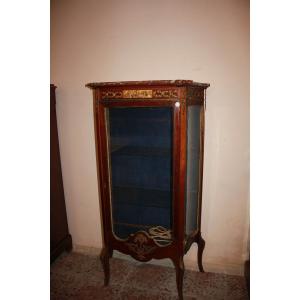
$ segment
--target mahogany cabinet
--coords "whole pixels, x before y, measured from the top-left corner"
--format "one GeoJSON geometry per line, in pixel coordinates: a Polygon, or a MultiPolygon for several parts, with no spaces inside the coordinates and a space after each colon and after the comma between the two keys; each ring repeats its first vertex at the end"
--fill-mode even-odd
{"type": "Polygon", "coordinates": [[[64,250],[70,251],[72,248],[72,238],[69,233],[67,219],[65,201],[62,177],[58,135],[56,111],[56,104],[55,91],[56,87],[52,84],[50,86],[50,251],[51,255],[50,259],[52,263],[64,250]]]}
{"type": "Polygon", "coordinates": [[[109,261],[114,249],[129,255],[138,260],[146,262],[152,259],[170,258],[173,262],[176,270],[176,277],[179,298],[182,299],[182,285],[184,270],[183,257],[194,241],[198,244],[198,268],[203,273],[202,258],[205,242],[201,235],[201,216],[204,140],[205,100],[205,92],[209,85],[205,83],[197,83],[190,80],[179,80],[171,81],[116,82],[92,83],[85,85],[93,90],[95,130],[97,157],[97,163],[104,245],[100,256],[105,273],[105,286],[109,281],[109,261]]]}

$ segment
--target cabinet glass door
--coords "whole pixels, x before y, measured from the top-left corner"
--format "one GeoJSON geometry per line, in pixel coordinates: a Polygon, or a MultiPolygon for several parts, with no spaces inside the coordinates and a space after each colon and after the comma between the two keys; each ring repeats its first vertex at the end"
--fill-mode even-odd
{"type": "Polygon", "coordinates": [[[158,244],[165,245],[171,241],[172,231],[172,149],[173,109],[169,107],[111,107],[106,109],[106,118],[108,133],[108,151],[110,159],[110,184],[113,232],[117,238],[126,239],[129,235],[141,230],[146,231],[158,244]]]}
{"type": "Polygon", "coordinates": [[[185,207],[186,213],[186,223],[185,221],[186,234],[188,235],[194,232],[198,227],[198,204],[199,194],[200,172],[200,109],[200,105],[194,105],[188,106],[187,113],[187,168],[186,191],[185,207]]]}

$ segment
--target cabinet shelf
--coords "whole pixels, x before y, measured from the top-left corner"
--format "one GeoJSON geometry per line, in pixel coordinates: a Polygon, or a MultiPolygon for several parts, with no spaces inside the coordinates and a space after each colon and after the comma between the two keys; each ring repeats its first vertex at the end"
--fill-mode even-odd
{"type": "Polygon", "coordinates": [[[171,208],[171,190],[160,190],[150,189],[131,187],[117,186],[113,186],[112,193],[114,200],[115,205],[120,204],[132,205],[146,207],[171,208]]]}
{"type": "Polygon", "coordinates": [[[170,158],[170,148],[158,147],[152,147],[132,146],[126,146],[116,145],[111,147],[112,150],[111,153],[114,156],[118,155],[119,156],[137,156],[142,157],[140,156],[151,157],[163,157],[170,158]]]}

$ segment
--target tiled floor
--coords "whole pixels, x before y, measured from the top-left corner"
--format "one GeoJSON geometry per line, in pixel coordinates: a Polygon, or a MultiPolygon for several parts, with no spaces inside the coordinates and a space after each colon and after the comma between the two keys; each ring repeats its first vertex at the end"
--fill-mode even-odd
{"type": "MultiPolygon", "coordinates": [[[[164,267],[151,264],[139,264],[116,258],[110,259],[111,276],[109,286],[105,287],[103,285],[104,275],[101,263],[98,256],[73,253],[67,254],[62,254],[51,266],[51,300],[61,300],[70,299],[74,300],[123,299],[177,299],[175,272],[173,268],[164,267]]],[[[248,299],[246,291],[245,282],[243,277],[211,273],[203,273],[186,270],[184,277],[184,299],[229,300],[248,299]]]]}

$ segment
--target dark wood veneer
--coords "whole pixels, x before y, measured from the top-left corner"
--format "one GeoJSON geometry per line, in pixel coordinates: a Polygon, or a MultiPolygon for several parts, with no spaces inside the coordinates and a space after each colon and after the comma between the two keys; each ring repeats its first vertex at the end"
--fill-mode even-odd
{"type": "Polygon", "coordinates": [[[105,272],[105,285],[109,284],[109,259],[113,253],[113,249],[129,255],[140,261],[148,261],[152,259],[170,258],[173,262],[176,270],[176,277],[179,299],[183,299],[182,285],[184,270],[183,256],[195,241],[198,245],[198,264],[200,272],[204,272],[202,264],[202,255],[205,243],[201,235],[201,219],[204,147],[204,139],[205,91],[209,84],[203,83],[197,83],[190,80],[165,80],[161,81],[119,82],[90,83],[85,85],[93,90],[95,130],[99,189],[104,245],[100,256],[105,272]],[[159,246],[145,231],[139,231],[129,236],[125,241],[116,237],[112,230],[110,191],[109,156],[107,147],[108,139],[105,118],[105,109],[111,107],[163,107],[161,106],[173,107],[173,157],[172,161],[173,183],[173,240],[169,245],[159,246]],[[198,229],[189,235],[185,236],[185,192],[186,186],[187,150],[187,109],[188,105],[200,105],[200,174],[198,208],[198,229]],[[153,98],[153,95],[159,95],[159,98],[153,98]],[[136,97],[136,95],[144,95],[144,97],[136,97]],[[179,106],[174,103],[180,102],[179,106]]]}

